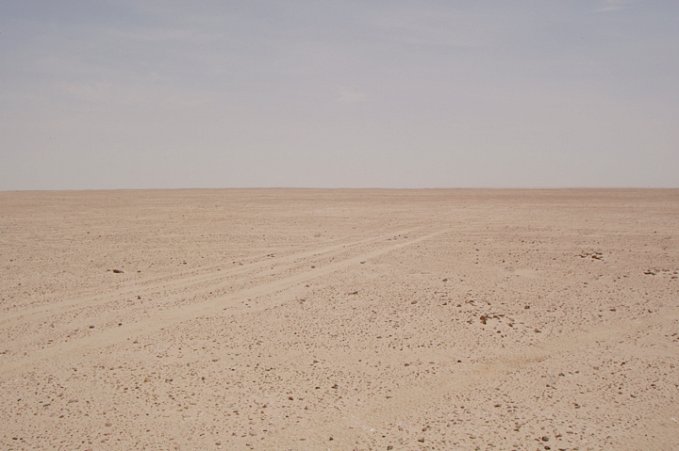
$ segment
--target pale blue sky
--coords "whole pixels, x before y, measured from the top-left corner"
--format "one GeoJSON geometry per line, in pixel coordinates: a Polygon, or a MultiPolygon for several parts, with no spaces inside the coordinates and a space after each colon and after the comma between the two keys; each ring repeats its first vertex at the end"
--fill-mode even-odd
{"type": "Polygon", "coordinates": [[[0,190],[37,189],[296,186],[303,187],[440,187],[679,186],[679,1],[335,1],[219,1],[187,2],[131,0],[103,1],[8,1],[0,2],[0,190]]]}

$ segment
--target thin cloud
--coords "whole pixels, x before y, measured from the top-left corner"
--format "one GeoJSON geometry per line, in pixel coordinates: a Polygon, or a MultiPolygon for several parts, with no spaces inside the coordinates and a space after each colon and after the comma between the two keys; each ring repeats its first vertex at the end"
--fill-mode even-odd
{"type": "Polygon", "coordinates": [[[604,0],[596,10],[596,12],[603,13],[607,13],[619,11],[628,8],[632,2],[629,0],[604,0]]]}
{"type": "Polygon", "coordinates": [[[349,87],[341,87],[337,95],[336,99],[338,103],[343,104],[355,104],[364,103],[367,99],[367,95],[363,92],[355,88],[349,87]]]}

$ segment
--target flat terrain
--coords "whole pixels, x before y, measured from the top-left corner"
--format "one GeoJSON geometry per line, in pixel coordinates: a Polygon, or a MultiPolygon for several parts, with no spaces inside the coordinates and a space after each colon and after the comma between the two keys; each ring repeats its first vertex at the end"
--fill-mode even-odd
{"type": "Polygon", "coordinates": [[[0,193],[0,449],[441,449],[679,449],[679,190],[181,190],[175,191],[30,192],[0,193]]]}

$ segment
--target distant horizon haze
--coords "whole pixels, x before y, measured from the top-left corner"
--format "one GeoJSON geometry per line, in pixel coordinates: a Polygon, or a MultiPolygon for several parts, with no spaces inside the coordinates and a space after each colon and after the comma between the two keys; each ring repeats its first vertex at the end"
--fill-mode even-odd
{"type": "Polygon", "coordinates": [[[110,189],[322,188],[423,189],[677,188],[679,179],[679,1],[597,0],[526,2],[411,1],[339,2],[208,1],[195,3],[147,0],[41,2],[28,0],[0,3],[0,191],[110,189]]]}

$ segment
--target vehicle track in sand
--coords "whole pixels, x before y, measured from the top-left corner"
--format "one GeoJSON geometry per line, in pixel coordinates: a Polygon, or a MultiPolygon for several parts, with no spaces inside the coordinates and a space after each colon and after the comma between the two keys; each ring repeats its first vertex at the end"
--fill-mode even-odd
{"type": "Polygon", "coordinates": [[[186,292],[191,288],[205,284],[217,284],[232,276],[241,276],[258,270],[267,269],[286,263],[296,264],[305,259],[316,257],[322,257],[327,254],[340,253],[354,247],[364,245],[417,231],[419,226],[407,229],[394,231],[374,237],[334,244],[278,257],[268,257],[232,268],[221,270],[225,265],[212,265],[191,271],[151,278],[141,281],[132,281],[133,285],[127,285],[104,293],[82,296],[39,305],[32,308],[22,308],[20,312],[5,314],[0,320],[0,327],[8,323],[24,318],[34,321],[49,318],[56,314],[64,314],[70,309],[96,306],[116,299],[134,296],[148,296],[152,294],[163,294],[174,289],[186,292]]]}
{"type": "MultiPolygon", "coordinates": [[[[413,238],[403,238],[397,243],[370,250],[310,269],[308,265],[301,271],[268,282],[232,292],[222,296],[212,297],[205,301],[178,306],[155,312],[148,318],[114,327],[100,328],[88,335],[63,342],[54,343],[30,352],[26,352],[21,356],[5,356],[6,362],[0,365],[0,374],[3,378],[10,377],[33,365],[45,360],[66,359],[70,357],[78,357],[85,353],[109,346],[122,343],[134,337],[147,335],[177,324],[203,316],[233,314],[246,310],[253,311],[250,307],[244,304],[245,300],[268,296],[284,291],[312,280],[344,269],[435,237],[447,232],[447,228],[438,230],[413,238]]],[[[258,301],[255,309],[264,309],[287,301],[275,297],[258,301]]],[[[379,243],[387,238],[400,235],[392,233],[360,241],[362,243],[379,243]]],[[[339,245],[332,248],[344,250],[344,245],[339,245]]],[[[302,253],[306,255],[315,255],[317,251],[302,253]]],[[[294,258],[302,258],[298,255],[294,258]]]]}

